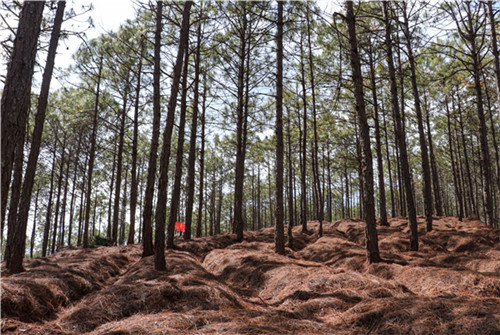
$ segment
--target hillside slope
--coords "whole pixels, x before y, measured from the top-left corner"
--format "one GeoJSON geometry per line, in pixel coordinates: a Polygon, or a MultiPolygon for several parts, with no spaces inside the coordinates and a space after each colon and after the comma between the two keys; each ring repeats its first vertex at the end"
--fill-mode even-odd
{"type": "MultiPolygon", "coordinates": [[[[442,218],[435,221],[435,229],[430,233],[425,233],[423,219],[419,218],[420,252],[409,252],[408,229],[403,218],[390,219],[390,227],[378,227],[380,251],[385,262],[370,265],[365,262],[364,241],[364,223],[357,220],[345,220],[324,224],[324,236],[318,240],[315,233],[301,235],[299,226],[294,228],[295,250],[287,249],[286,257],[273,253],[273,228],[266,228],[256,232],[245,232],[245,242],[235,244],[231,235],[200,238],[189,242],[177,240],[177,250],[166,252],[168,272],[154,271],[152,256],[141,260],[140,245],[64,250],[52,256],[26,261],[27,272],[11,276],[2,274],[2,332],[29,334],[255,334],[500,334],[500,231],[486,227],[478,221],[459,222],[456,218],[442,218]]],[[[314,233],[317,229],[317,223],[310,222],[309,226],[314,233]]]]}

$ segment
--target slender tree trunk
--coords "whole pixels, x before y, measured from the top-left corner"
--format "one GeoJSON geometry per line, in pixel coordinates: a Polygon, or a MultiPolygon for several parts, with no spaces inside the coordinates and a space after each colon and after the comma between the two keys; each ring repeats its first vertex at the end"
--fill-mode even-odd
{"type": "Polygon", "coordinates": [[[172,192],[170,210],[167,233],[167,249],[174,249],[174,244],[175,223],[177,220],[181,188],[182,168],[184,152],[184,144],[185,124],[187,105],[187,81],[189,60],[188,45],[186,45],[186,51],[184,57],[181,102],[181,107],[179,124],[175,171],[174,184],[172,192]]]}
{"type": "Polygon", "coordinates": [[[161,34],[163,26],[162,21],[162,1],[157,1],[156,16],[156,25],[154,51],[153,93],[153,127],[147,174],[146,189],[144,197],[143,224],[143,252],[142,257],[152,256],[154,252],[153,247],[152,223],[153,203],[156,175],[157,157],[158,153],[160,130],[161,109],[160,100],[160,85],[161,63],[160,57],[161,47],[161,34]]]}
{"type": "Polygon", "coordinates": [[[275,252],[282,255],[285,255],[284,219],[283,208],[283,192],[284,154],[283,127],[283,2],[278,0],[277,36],[276,34],[277,54],[276,96],[276,123],[275,127],[276,141],[276,148],[275,195],[276,199],[275,206],[275,252]]]}
{"type": "MultiPolygon", "coordinates": [[[[128,167],[127,165],[125,172],[124,189],[122,197],[122,201],[120,223],[119,244],[119,245],[123,245],[125,241],[126,219],[126,215],[127,193],[127,187],[128,171],[128,167]]],[[[95,218],[95,214],[94,212],[94,216],[95,218]]]]}
{"type": "Polygon", "coordinates": [[[70,148],[68,156],[68,160],[66,168],[65,177],[65,181],[63,197],[62,204],[61,216],[60,229],[60,234],[58,244],[58,248],[62,247],[64,245],[65,225],[66,210],[67,198],[68,185],[70,177],[69,176],[69,171],[72,155],[72,149],[70,148]]]}
{"type": "Polygon", "coordinates": [[[132,153],[131,181],[130,204],[130,224],[127,244],[134,244],[135,230],[136,213],[138,193],[137,168],[138,135],[138,130],[139,124],[138,120],[139,110],[139,105],[141,85],[142,63],[143,59],[145,38],[144,35],[141,39],[141,48],[137,73],[137,80],[135,101],[134,108],[134,117],[133,122],[134,126],[133,130],[132,153]]]}
{"type": "Polygon", "coordinates": [[[238,100],[236,109],[237,115],[237,145],[236,152],[235,175],[234,202],[233,230],[236,234],[236,240],[240,243],[243,239],[244,224],[243,211],[243,196],[245,161],[244,143],[245,141],[244,135],[245,119],[245,100],[244,96],[245,82],[245,63],[247,52],[247,48],[246,43],[247,37],[246,33],[247,29],[247,8],[245,2],[240,2],[243,12],[241,19],[243,25],[239,32],[240,46],[239,54],[240,58],[238,66],[237,91],[237,96],[238,100]]]}
{"type": "Polygon", "coordinates": [[[70,205],[70,213],[68,227],[68,246],[72,246],[71,242],[73,230],[72,227],[73,227],[74,209],[74,203],[76,190],[78,170],[78,165],[80,152],[81,148],[81,143],[79,139],[75,156],[74,167],[73,185],[72,186],[70,205]]]}
{"type": "Polygon", "coordinates": [[[293,250],[293,233],[292,229],[295,224],[295,212],[294,205],[295,201],[294,192],[294,172],[292,160],[291,128],[290,126],[291,120],[291,116],[289,111],[287,121],[287,131],[288,161],[288,191],[289,195],[288,200],[289,214],[289,218],[287,234],[288,240],[288,247],[293,250]]]}
{"type": "Polygon", "coordinates": [[[421,153],[421,160],[423,175],[423,186],[424,208],[426,219],[426,231],[432,231],[432,215],[433,211],[432,204],[432,198],[431,177],[428,154],[421,109],[421,104],[417,81],[415,61],[411,43],[412,39],[409,26],[408,17],[406,10],[406,3],[402,3],[404,20],[403,29],[406,39],[406,45],[411,74],[411,80],[414,99],[415,109],[417,120],[421,153]]]}
{"type": "Polygon", "coordinates": [[[354,87],[355,103],[360,133],[361,158],[362,170],[363,197],[364,219],[366,223],[365,230],[365,242],[368,261],[372,263],[381,261],[378,246],[378,239],[376,225],[375,208],[375,204],[373,192],[373,176],[372,155],[370,145],[370,140],[369,127],[366,116],[363,86],[363,82],[360,59],[358,51],[357,38],[355,29],[356,25],[352,1],[346,1],[347,10],[346,15],[350,48],[350,56],[352,71],[352,76],[354,87]]]}
{"type": "Polygon", "coordinates": [[[424,95],[425,102],[424,102],[426,109],[426,114],[427,136],[428,140],[430,157],[430,161],[432,176],[434,196],[435,206],[434,206],[437,216],[443,216],[442,208],[441,193],[440,195],[441,190],[439,182],[439,178],[436,161],[434,153],[433,143],[431,131],[430,120],[430,111],[429,107],[427,103],[427,94],[424,95]]]}
{"type": "Polygon", "coordinates": [[[84,173],[82,177],[82,182],[81,199],[80,203],[79,220],[77,236],[77,246],[81,246],[82,236],[82,223],[84,220],[84,214],[85,216],[84,209],[84,204],[86,209],[86,203],[84,203],[84,195],[86,194],[85,189],[85,181],[87,176],[86,173],[86,169],[88,161],[88,156],[86,156],[86,158],[84,166],[84,173]]]}
{"type": "Polygon", "coordinates": [[[120,205],[121,191],[122,177],[122,173],[124,144],[125,124],[127,111],[128,95],[127,88],[125,88],[125,93],[124,93],[122,109],[121,109],[119,134],[118,149],[117,159],[116,184],[116,189],[115,194],[113,215],[112,232],[111,240],[113,245],[116,245],[118,238],[118,229],[119,221],[120,205]]]}
{"type": "Polygon", "coordinates": [[[88,249],[88,233],[90,217],[91,202],[92,188],[92,180],[95,158],[96,147],[96,143],[98,120],[98,116],[100,89],[102,71],[103,63],[103,58],[101,55],[100,60],[98,74],[96,88],[96,95],[94,109],[93,122],[93,126],[91,136],[91,146],[89,156],[87,180],[86,199],[85,217],[85,221],[83,235],[83,247],[88,249]]]}
{"type": "Polygon", "coordinates": [[[450,159],[452,166],[453,180],[455,191],[457,203],[457,208],[459,219],[459,221],[462,221],[464,215],[463,211],[463,207],[462,196],[458,183],[458,179],[457,174],[455,167],[455,159],[453,151],[453,144],[451,130],[451,122],[450,113],[448,105],[448,99],[445,95],[445,100],[447,120],[448,133],[449,149],[450,159]]]}
{"type": "Polygon", "coordinates": [[[391,164],[391,160],[389,150],[389,146],[387,128],[386,117],[385,112],[381,114],[383,114],[384,132],[385,143],[388,168],[389,178],[390,191],[391,203],[391,214],[394,219],[396,215],[395,204],[394,191],[392,173],[391,164]]]}
{"type": "MultiPolygon", "coordinates": [[[[45,1],[28,1],[23,4],[10,61],[8,67],[1,99],[1,173],[1,228],[3,233],[7,204],[7,197],[10,185],[14,161],[18,143],[24,144],[24,136],[26,129],[26,124],[30,106],[30,96],[33,72],[36,60],[37,44],[40,32],[42,17],[45,1]]],[[[18,245],[11,245],[6,250],[7,268],[13,273],[22,272],[22,256],[20,261],[15,249],[19,249],[18,245]],[[16,256],[16,259],[9,259],[16,256]]],[[[23,244],[23,257],[25,239],[21,234],[16,234],[23,244]]]]}
{"type": "Polygon", "coordinates": [[[303,50],[303,37],[301,32],[300,37],[300,48],[301,52],[300,59],[300,64],[301,78],[300,78],[302,89],[302,97],[303,109],[302,120],[303,124],[302,129],[302,148],[301,156],[302,154],[301,167],[301,217],[302,233],[306,233],[308,231],[307,226],[307,218],[308,214],[307,207],[307,186],[306,182],[307,160],[307,98],[306,93],[305,74],[305,70],[303,50]]]}
{"type": "Polygon", "coordinates": [[[500,67],[499,52],[498,48],[496,28],[494,14],[493,5],[493,1],[486,1],[488,9],[488,15],[491,28],[490,32],[491,36],[491,41],[492,51],[494,58],[495,79],[496,83],[496,87],[498,103],[498,115],[500,121],[500,67]]]}
{"type": "Polygon", "coordinates": [[[60,207],[60,202],[62,183],[64,175],[65,156],[66,146],[66,134],[64,134],[63,145],[61,149],[61,159],[59,169],[58,179],[57,186],[57,190],[55,214],[53,229],[53,234],[52,238],[51,251],[52,255],[56,250],[56,244],[57,246],[56,240],[57,236],[58,222],[60,207]]]}
{"type": "Polygon", "coordinates": [[[187,46],[189,35],[189,21],[190,11],[193,1],[186,1],[184,4],[182,22],[177,55],[175,64],[167,115],[166,124],[163,136],[162,150],[160,160],[160,171],[158,190],[158,194],[155,219],[156,224],[155,237],[155,269],[161,271],[166,271],[165,250],[165,236],[166,210],[168,175],[168,169],[170,158],[171,144],[171,140],[173,128],[175,109],[176,107],[184,53],[187,52],[187,46]]]}
{"type": "Polygon", "coordinates": [[[191,239],[192,222],[193,206],[194,202],[195,182],[196,149],[196,137],[198,125],[199,95],[200,60],[201,44],[201,20],[197,28],[197,39],[195,61],[194,95],[192,120],[190,136],[190,144],[188,161],[187,184],[186,217],[185,224],[185,231],[183,236],[185,240],[191,239]]]}
{"type": "Polygon", "coordinates": [[[36,225],[37,221],[38,205],[38,201],[40,189],[40,186],[37,190],[35,198],[35,207],[33,219],[33,224],[31,237],[30,242],[30,258],[33,258],[33,253],[36,235],[36,225]]]}
{"type": "Polygon", "coordinates": [[[117,149],[116,136],[113,136],[113,157],[112,170],[110,184],[110,190],[108,202],[108,217],[107,232],[107,236],[108,240],[111,240],[112,231],[113,213],[113,200],[114,183],[115,179],[116,163],[117,149]]]}
{"type": "MultiPolygon", "coordinates": [[[[39,154],[49,90],[54,64],[55,57],[65,5],[65,0],[58,3],[50,40],[46,64],[42,80],[41,92],[39,96],[31,147],[22,188],[19,188],[20,195],[19,208],[15,207],[16,221],[12,226],[13,232],[13,245],[6,248],[6,255],[10,254],[11,260],[7,260],[7,267],[13,273],[22,271],[22,260],[24,254],[26,230],[37,162],[39,154]]],[[[3,105],[12,103],[11,97],[2,97],[2,220],[2,232],[4,220],[4,202],[7,198],[4,188],[5,183],[10,181],[10,171],[4,171],[9,164],[6,159],[4,167],[4,138],[9,136],[4,130],[4,121],[8,114],[6,109],[16,107],[3,105]],[[8,180],[4,180],[4,172],[9,174],[8,180]]],[[[44,2],[40,2],[35,5],[26,3],[23,8],[23,13],[25,8],[33,7],[31,14],[37,16],[27,19],[33,21],[26,23],[33,26],[26,28],[25,23],[20,23],[16,39],[23,39],[22,35],[26,33],[21,29],[33,29],[33,32],[38,31],[31,41],[29,36],[25,43],[34,43],[36,54],[36,45],[40,28],[40,23],[44,2]]],[[[29,99],[31,87],[31,79],[35,58],[33,53],[32,64],[22,63],[22,71],[31,71],[28,87],[23,88],[28,90],[25,97],[28,101],[27,109],[29,109],[29,99]]],[[[18,52],[27,52],[30,47],[26,45],[23,47],[19,46],[18,52]]],[[[12,64],[8,71],[19,71],[18,64],[12,64]]],[[[4,90],[4,94],[9,94],[8,88],[9,80],[7,76],[4,90]]],[[[21,89],[17,88],[15,93],[22,97],[21,89]]],[[[18,100],[20,111],[24,102],[18,100]]],[[[23,72],[19,72],[13,76],[21,76],[23,72]]],[[[18,62],[13,59],[12,63],[18,62]]],[[[21,21],[24,15],[21,14],[21,21]]]]}
{"type": "MultiPolygon", "coordinates": [[[[42,244],[42,252],[41,254],[43,258],[47,255],[47,251],[49,238],[50,226],[50,222],[52,215],[52,201],[54,182],[55,167],[57,147],[57,140],[55,143],[50,180],[50,185],[48,201],[46,219],[44,228],[44,232],[42,244]]],[[[57,136],[57,131],[55,135],[57,136]]]]}
{"type": "Polygon", "coordinates": [[[373,57],[372,55],[374,50],[370,50],[369,55],[370,74],[372,95],[374,111],[375,130],[378,173],[379,194],[380,208],[380,226],[389,226],[387,219],[386,199],[385,195],[384,174],[383,166],[382,149],[381,141],[380,136],[380,129],[378,111],[378,100],[376,88],[376,82],[374,64],[373,57]]]}
{"type": "Polygon", "coordinates": [[[311,36],[310,29],[309,6],[307,5],[306,13],[307,27],[308,49],[309,53],[308,53],[311,87],[312,99],[313,121],[314,144],[314,148],[312,160],[312,164],[314,184],[314,188],[316,196],[316,211],[318,216],[319,224],[318,236],[321,237],[323,234],[323,226],[324,212],[323,197],[319,173],[318,152],[319,151],[318,146],[317,119],[315,85],[314,70],[314,66],[312,52],[311,36]]]}
{"type": "MultiPolygon", "coordinates": [[[[476,214],[478,213],[478,210],[474,200],[473,183],[472,185],[471,173],[468,155],[467,150],[467,146],[464,133],[464,128],[462,114],[461,103],[458,95],[457,94],[458,100],[459,123],[460,125],[462,142],[465,161],[465,165],[467,177],[467,182],[469,194],[469,199],[471,202],[473,213],[476,214]]],[[[465,188],[465,182],[464,185],[465,188]]]]}
{"type": "MultiPolygon", "coordinates": [[[[204,165],[205,143],[205,125],[206,105],[207,85],[206,72],[203,72],[203,78],[204,84],[202,100],[202,114],[200,119],[201,123],[201,137],[200,160],[199,185],[198,210],[196,232],[196,237],[201,237],[202,229],[202,220],[203,206],[204,194],[203,190],[204,186],[204,165]]],[[[232,208],[229,212],[232,213],[232,208]]]]}
{"type": "Polygon", "coordinates": [[[416,216],[416,211],[412,189],[410,171],[407,153],[405,134],[403,128],[403,121],[401,117],[399,107],[397,95],[397,90],[393,57],[391,34],[391,22],[388,10],[388,3],[384,1],[383,7],[385,26],[385,40],[390,80],[391,90],[391,102],[395,118],[396,130],[396,139],[400,149],[402,176],[404,181],[410,231],[410,251],[418,251],[418,230],[416,216]]]}

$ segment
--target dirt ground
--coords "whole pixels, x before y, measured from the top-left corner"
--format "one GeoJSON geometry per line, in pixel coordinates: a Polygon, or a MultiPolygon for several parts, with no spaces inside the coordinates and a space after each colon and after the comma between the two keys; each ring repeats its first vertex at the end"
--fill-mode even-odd
{"type": "Polygon", "coordinates": [[[364,223],[359,220],[341,220],[334,223],[324,223],[324,236],[317,239],[318,222],[308,222],[309,233],[303,234],[298,226],[294,228],[295,246],[284,256],[274,254],[274,232],[272,227],[245,233],[245,242],[235,244],[233,235],[198,238],[188,242],[177,240],[177,249],[166,253],[167,272],[154,271],[153,256],[141,259],[141,245],[62,250],[50,257],[26,260],[26,272],[14,276],[2,271],[1,288],[2,333],[37,334],[328,334],[500,334],[500,230],[488,228],[478,221],[459,221],[452,217],[435,218],[433,231],[426,234],[423,218],[419,217],[419,252],[409,252],[409,234],[406,219],[400,218],[390,219],[390,227],[378,227],[380,250],[384,263],[367,264],[364,248],[364,223]]]}

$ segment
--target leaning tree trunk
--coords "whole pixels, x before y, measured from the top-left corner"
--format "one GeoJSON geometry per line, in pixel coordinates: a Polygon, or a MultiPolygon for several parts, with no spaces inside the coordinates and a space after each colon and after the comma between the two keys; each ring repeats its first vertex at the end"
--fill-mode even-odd
{"type": "Polygon", "coordinates": [[[347,8],[346,17],[350,48],[350,61],[352,69],[352,77],[354,86],[355,104],[360,134],[362,176],[363,192],[362,196],[364,217],[366,223],[365,230],[365,242],[368,261],[371,263],[381,261],[378,246],[378,239],[376,225],[375,208],[375,204],[373,192],[373,176],[372,155],[370,145],[370,140],[369,127],[366,116],[361,67],[356,31],[356,20],[354,15],[353,4],[352,0],[345,3],[347,8]]]}
{"type": "Polygon", "coordinates": [[[166,212],[167,191],[168,177],[168,168],[170,159],[171,143],[175,111],[177,103],[177,97],[179,89],[184,52],[187,52],[187,46],[189,35],[189,21],[190,11],[193,1],[186,1],[183,10],[183,14],[179,44],[174,70],[170,97],[168,105],[168,109],[165,129],[163,135],[163,141],[160,162],[158,193],[155,220],[156,224],[155,235],[155,269],[161,271],[166,271],[165,250],[165,234],[166,212]]]}
{"type": "Polygon", "coordinates": [[[181,106],[178,135],[175,172],[174,183],[171,198],[170,212],[167,230],[167,249],[174,249],[174,244],[175,223],[177,220],[177,215],[178,213],[181,189],[182,169],[183,165],[185,124],[187,104],[187,83],[189,59],[188,45],[186,45],[186,51],[184,55],[183,74],[182,85],[181,106]]]}

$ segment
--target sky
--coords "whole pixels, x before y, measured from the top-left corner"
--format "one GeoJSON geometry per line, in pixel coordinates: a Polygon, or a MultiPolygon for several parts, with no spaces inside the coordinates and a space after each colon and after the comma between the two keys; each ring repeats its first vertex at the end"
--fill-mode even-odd
{"type": "MultiPolygon", "coordinates": [[[[85,31],[89,39],[94,38],[107,31],[116,31],[120,25],[127,19],[132,19],[135,14],[133,3],[131,0],[73,0],[67,2],[66,11],[73,7],[76,13],[81,12],[82,6],[92,5],[94,9],[82,16],[74,20],[63,22],[62,30],[75,30],[82,29],[88,25],[87,21],[90,15],[95,26],[85,31]]],[[[71,56],[78,48],[82,39],[72,36],[59,45],[56,58],[56,66],[61,68],[69,66],[72,62],[71,56]]],[[[7,60],[1,59],[0,72],[3,78],[6,73],[7,60]]],[[[8,32],[2,29],[0,39],[1,41],[6,40],[8,32]]],[[[54,80],[54,86],[59,85],[54,80]]],[[[46,15],[47,8],[45,8],[44,15],[46,15]]],[[[17,23],[13,23],[15,29],[17,23]]]]}

